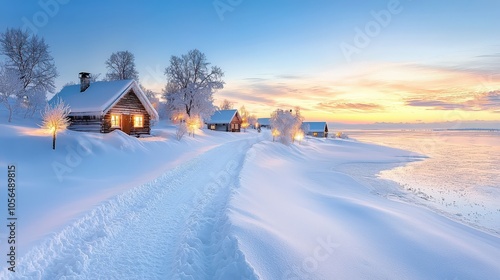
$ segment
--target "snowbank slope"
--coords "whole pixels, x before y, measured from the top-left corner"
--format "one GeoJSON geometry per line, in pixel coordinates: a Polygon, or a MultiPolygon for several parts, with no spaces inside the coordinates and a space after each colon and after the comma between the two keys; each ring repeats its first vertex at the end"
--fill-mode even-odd
{"type": "Polygon", "coordinates": [[[241,186],[231,203],[230,219],[235,226],[235,234],[239,241],[241,250],[262,279],[499,279],[500,238],[482,232],[450,220],[423,208],[377,195],[377,185],[367,185],[370,180],[352,177],[340,171],[350,166],[372,170],[380,163],[398,163],[412,159],[412,155],[404,151],[356,142],[337,140],[310,140],[302,144],[289,147],[270,142],[262,142],[252,148],[257,155],[254,160],[245,162],[241,177],[241,186]]]}

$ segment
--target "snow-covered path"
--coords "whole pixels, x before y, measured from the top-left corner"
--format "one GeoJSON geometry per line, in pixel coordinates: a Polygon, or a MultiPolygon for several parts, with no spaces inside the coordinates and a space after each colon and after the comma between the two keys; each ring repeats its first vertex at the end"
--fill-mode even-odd
{"type": "Polygon", "coordinates": [[[199,279],[201,274],[207,279],[256,279],[254,271],[247,263],[235,240],[230,234],[227,213],[227,204],[233,190],[239,186],[239,173],[249,148],[259,140],[255,138],[234,141],[216,147],[168,172],[152,182],[131,190],[104,203],[45,242],[29,251],[20,261],[15,275],[11,273],[0,275],[1,280],[13,276],[25,276],[31,279],[101,279],[105,274],[107,278],[120,279],[187,279],[194,278],[199,279]]]}

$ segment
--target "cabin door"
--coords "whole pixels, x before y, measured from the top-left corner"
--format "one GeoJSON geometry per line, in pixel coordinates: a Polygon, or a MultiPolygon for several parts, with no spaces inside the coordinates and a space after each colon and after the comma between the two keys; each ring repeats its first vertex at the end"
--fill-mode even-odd
{"type": "Polygon", "coordinates": [[[129,115],[122,115],[122,125],[121,129],[124,133],[129,134],[130,134],[131,130],[131,116],[129,115]]]}

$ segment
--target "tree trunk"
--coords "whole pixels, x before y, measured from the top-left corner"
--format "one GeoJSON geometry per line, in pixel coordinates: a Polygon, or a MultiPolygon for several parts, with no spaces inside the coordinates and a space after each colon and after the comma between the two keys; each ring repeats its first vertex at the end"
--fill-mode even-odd
{"type": "Polygon", "coordinates": [[[9,107],[8,110],[9,108],[9,113],[8,120],[9,124],[12,120],[12,115],[13,111],[12,113],[12,108],[9,107]]]}
{"type": "Polygon", "coordinates": [[[53,150],[55,150],[56,144],[56,130],[54,129],[53,133],[53,137],[52,146],[53,150]]]}

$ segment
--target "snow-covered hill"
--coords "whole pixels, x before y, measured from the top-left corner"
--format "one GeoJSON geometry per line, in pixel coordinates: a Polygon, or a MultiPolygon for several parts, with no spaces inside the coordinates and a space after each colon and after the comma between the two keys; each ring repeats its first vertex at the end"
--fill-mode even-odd
{"type": "Polygon", "coordinates": [[[251,149],[261,156],[245,162],[241,176],[241,186],[231,203],[230,218],[234,226],[234,233],[247,260],[262,279],[498,279],[500,272],[497,262],[500,258],[500,238],[488,234],[450,220],[427,209],[410,204],[405,199],[405,195],[391,182],[379,180],[372,176],[381,168],[421,157],[404,151],[351,141],[311,139],[304,144],[287,147],[269,142],[260,142],[251,149]],[[349,172],[351,168],[361,167],[365,172],[349,172]],[[364,177],[351,177],[350,173],[360,174],[364,177]]]}
{"type": "MultiPolygon", "coordinates": [[[[497,262],[500,257],[500,238],[463,225],[405,201],[392,184],[376,179],[374,175],[381,169],[416,159],[409,152],[346,140],[307,139],[301,143],[288,146],[272,142],[268,132],[227,133],[200,130],[196,136],[175,140],[175,128],[162,122],[153,132],[153,137],[136,139],[117,132],[104,135],[67,131],[59,136],[56,151],[51,150],[51,138],[32,124],[0,124],[0,155],[1,181],[6,182],[7,165],[17,165],[18,191],[17,261],[15,274],[7,270],[8,264],[3,261],[0,279],[20,278],[39,279],[364,279],[495,279],[500,273],[497,262]],[[353,167],[364,169],[355,176],[348,170],[353,167]]],[[[7,205],[0,203],[3,219],[7,222],[7,205]]],[[[7,237],[7,227],[0,230],[1,240],[7,237]]],[[[6,255],[7,245],[1,242],[0,253],[6,255]]],[[[1,191],[1,201],[6,201],[6,191],[1,191]]]]}

